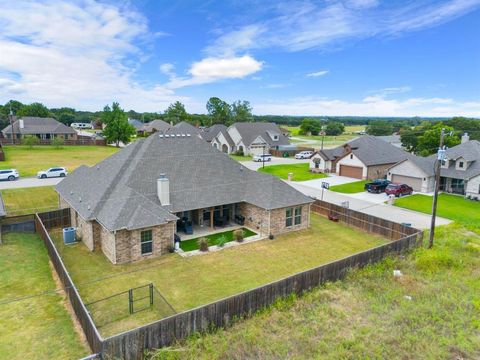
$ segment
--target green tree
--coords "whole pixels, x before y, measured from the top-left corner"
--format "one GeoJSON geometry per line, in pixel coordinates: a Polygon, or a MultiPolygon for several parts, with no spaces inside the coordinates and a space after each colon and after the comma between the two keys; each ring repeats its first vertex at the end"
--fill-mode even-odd
{"type": "Polygon", "coordinates": [[[325,134],[329,136],[336,136],[340,135],[344,132],[345,128],[343,124],[339,122],[337,122],[329,121],[325,127],[325,134]]]}
{"type": "Polygon", "coordinates": [[[377,136],[392,135],[394,131],[394,129],[393,125],[391,121],[379,120],[375,120],[370,122],[366,128],[366,132],[367,134],[377,136]]]}
{"type": "Polygon", "coordinates": [[[249,102],[250,101],[236,101],[231,105],[232,121],[235,122],[249,122],[253,121],[252,108],[249,102]]]}
{"type": "Polygon", "coordinates": [[[130,138],[135,134],[135,128],[128,123],[128,118],[124,111],[120,108],[119,103],[113,101],[112,107],[108,106],[108,105],[104,107],[103,113],[101,119],[102,119],[102,123],[106,125],[103,134],[107,141],[111,143],[115,143],[118,148],[120,143],[128,144],[130,142],[130,138]]]}
{"type": "Polygon", "coordinates": [[[319,120],[312,119],[308,118],[304,118],[306,119],[303,119],[300,125],[300,134],[305,135],[311,134],[312,135],[318,135],[321,129],[321,124],[319,120]]]}
{"type": "Polygon", "coordinates": [[[22,140],[22,144],[27,146],[31,149],[34,148],[32,147],[39,144],[39,138],[33,135],[27,135],[29,136],[25,136],[22,140]]]}
{"type": "Polygon", "coordinates": [[[36,102],[28,105],[24,105],[17,111],[16,115],[19,117],[25,116],[38,117],[49,117],[52,115],[49,109],[44,105],[40,103],[36,102]]]}
{"type": "Polygon", "coordinates": [[[61,149],[63,147],[64,143],[64,139],[63,139],[59,137],[54,137],[51,141],[51,145],[53,145],[55,149],[61,149]]]}
{"type": "Polygon", "coordinates": [[[211,124],[229,124],[231,120],[231,109],[230,105],[226,102],[217,97],[211,97],[206,104],[206,108],[211,119],[211,124]]]}
{"type": "Polygon", "coordinates": [[[26,106],[20,102],[16,100],[10,100],[5,104],[4,108],[7,115],[9,114],[10,110],[10,108],[15,116],[21,107],[26,106]]]}
{"type": "Polygon", "coordinates": [[[163,115],[164,115],[164,120],[169,123],[173,122],[173,124],[179,123],[179,122],[188,120],[188,114],[184,106],[181,102],[177,101],[174,103],[170,104],[168,108],[165,111],[163,115]]]}
{"type": "Polygon", "coordinates": [[[416,131],[413,129],[402,129],[400,132],[400,137],[402,145],[408,152],[416,152],[417,147],[418,143],[418,137],[416,131]]]}
{"type": "Polygon", "coordinates": [[[441,134],[442,129],[445,129],[446,135],[444,139],[444,145],[448,148],[458,145],[461,141],[457,133],[452,132],[454,131],[453,127],[446,126],[442,123],[438,123],[418,137],[418,142],[416,150],[417,155],[426,156],[436,153],[439,147],[441,134]]]}

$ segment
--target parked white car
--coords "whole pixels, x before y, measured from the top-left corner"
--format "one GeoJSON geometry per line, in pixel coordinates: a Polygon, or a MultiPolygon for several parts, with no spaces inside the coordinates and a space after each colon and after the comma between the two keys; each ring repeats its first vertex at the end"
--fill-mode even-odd
{"type": "Polygon", "coordinates": [[[7,180],[11,181],[15,180],[19,178],[19,175],[16,169],[2,169],[4,170],[0,170],[0,180],[7,180]]]}
{"type": "Polygon", "coordinates": [[[268,162],[272,161],[272,155],[270,154],[260,154],[258,155],[254,155],[253,157],[253,161],[256,162],[268,162]]]}
{"type": "Polygon", "coordinates": [[[55,167],[51,168],[48,168],[50,169],[44,171],[40,171],[37,173],[37,177],[42,179],[46,178],[61,177],[65,177],[68,173],[66,169],[62,167],[55,167]]]}
{"type": "Polygon", "coordinates": [[[71,126],[72,128],[81,129],[91,129],[93,128],[91,124],[89,123],[72,123],[71,126]]]}
{"type": "Polygon", "coordinates": [[[313,151],[303,151],[296,154],[295,155],[295,159],[310,159],[313,155],[313,151]]]}

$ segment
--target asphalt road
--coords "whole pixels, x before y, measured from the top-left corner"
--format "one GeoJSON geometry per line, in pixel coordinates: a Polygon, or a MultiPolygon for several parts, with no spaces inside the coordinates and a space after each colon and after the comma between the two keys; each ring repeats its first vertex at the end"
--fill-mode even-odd
{"type": "Polygon", "coordinates": [[[58,184],[63,178],[55,178],[39,179],[35,177],[26,177],[13,181],[0,181],[0,190],[10,189],[23,188],[43,186],[52,186],[58,184]]]}

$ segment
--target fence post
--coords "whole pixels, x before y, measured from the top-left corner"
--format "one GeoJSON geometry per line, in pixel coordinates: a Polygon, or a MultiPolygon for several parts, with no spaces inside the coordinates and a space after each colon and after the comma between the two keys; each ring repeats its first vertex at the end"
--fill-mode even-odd
{"type": "Polygon", "coordinates": [[[149,286],[150,302],[150,306],[153,306],[153,283],[150,283],[149,286]]]}
{"type": "Polygon", "coordinates": [[[133,314],[133,289],[129,289],[128,293],[129,297],[129,313],[132,314],[133,314]]]}

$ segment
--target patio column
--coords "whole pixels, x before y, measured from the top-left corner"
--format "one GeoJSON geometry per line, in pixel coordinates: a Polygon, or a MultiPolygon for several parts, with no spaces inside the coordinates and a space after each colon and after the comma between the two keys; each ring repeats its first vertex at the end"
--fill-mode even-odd
{"type": "Polygon", "coordinates": [[[210,226],[213,230],[214,226],[214,208],[212,208],[214,207],[210,208],[210,226]]]}

